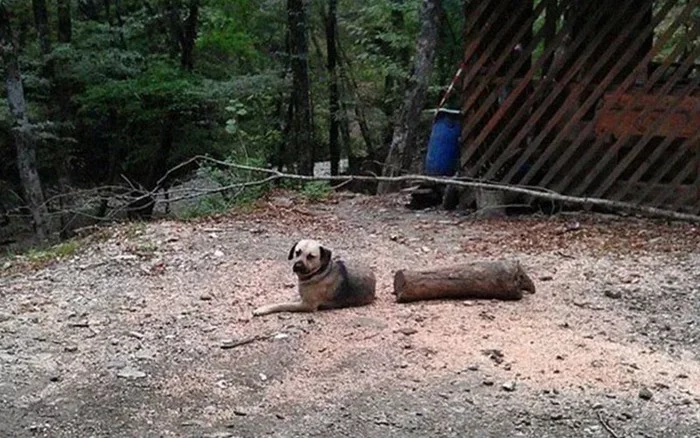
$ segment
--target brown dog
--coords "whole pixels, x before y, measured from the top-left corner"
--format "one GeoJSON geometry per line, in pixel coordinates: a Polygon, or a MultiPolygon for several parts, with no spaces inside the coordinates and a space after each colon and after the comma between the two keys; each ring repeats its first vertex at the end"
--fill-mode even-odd
{"type": "Polygon", "coordinates": [[[292,247],[289,253],[288,260],[294,260],[293,271],[298,276],[298,291],[302,301],[273,304],[258,308],[252,313],[256,316],[279,312],[315,312],[316,310],[368,305],[375,300],[376,279],[374,273],[370,268],[360,264],[355,264],[350,265],[343,261],[331,259],[332,252],[314,240],[301,240],[292,247]]]}

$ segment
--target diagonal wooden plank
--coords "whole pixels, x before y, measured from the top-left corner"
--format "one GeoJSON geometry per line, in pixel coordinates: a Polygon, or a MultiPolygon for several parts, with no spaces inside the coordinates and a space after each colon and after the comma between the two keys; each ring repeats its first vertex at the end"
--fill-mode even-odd
{"type": "MultiPolygon", "coordinates": [[[[598,189],[594,190],[594,196],[599,196],[607,191],[617,178],[621,175],[655,135],[663,122],[673,115],[675,107],[690,93],[700,85],[700,77],[696,77],[694,80],[689,82],[677,96],[673,96],[672,100],[673,102],[671,110],[667,110],[653,122],[652,122],[647,131],[636,143],[632,149],[606,178],[598,189]]],[[[675,81],[671,80],[662,87],[658,94],[660,96],[666,95],[676,83],[677,79],[682,78],[685,72],[687,72],[693,62],[692,58],[688,58],[683,64],[683,68],[679,68],[674,74],[675,81]]],[[[630,136],[629,130],[626,135],[620,137],[601,159],[603,165],[608,162],[612,151],[617,150],[630,136]]],[[[643,119],[653,111],[653,107],[649,107],[644,109],[639,117],[643,119]]],[[[579,187],[575,193],[583,193],[587,187],[579,187]]],[[[695,50],[700,55],[700,46],[695,50]]]]}
{"type": "MultiPolygon", "coordinates": [[[[583,89],[577,89],[573,91],[567,100],[570,103],[576,103],[578,107],[575,113],[566,120],[563,127],[558,131],[555,137],[536,161],[528,170],[520,181],[521,184],[527,184],[541,168],[552,153],[569,134],[575,126],[593,106],[619,73],[624,68],[644,42],[643,38],[637,38],[622,56],[614,60],[614,65],[609,69],[601,82],[597,84],[582,104],[578,105],[576,101],[583,89]]],[[[619,32],[609,48],[588,73],[586,82],[597,75],[599,69],[607,63],[626,36],[624,32],[619,32]]],[[[545,128],[532,143],[532,150],[536,149],[553,129],[566,112],[561,108],[550,121],[545,128]]],[[[638,25],[645,15],[645,8],[641,8],[626,24],[625,28],[632,28],[638,25]]],[[[619,87],[620,93],[628,88],[634,80],[634,75],[630,74],[619,87]]],[[[506,181],[510,181],[517,170],[517,166],[521,165],[529,156],[521,157],[521,162],[512,168],[506,176],[506,181]]],[[[665,13],[659,13],[652,21],[653,28],[665,17],[665,13]]],[[[592,130],[592,124],[583,129],[579,135],[589,135],[592,130]]],[[[566,160],[572,154],[571,150],[566,150],[559,160],[566,160]]],[[[669,0],[668,5],[674,1],[669,0]]]]}
{"type": "MultiPolygon", "coordinates": [[[[639,199],[641,204],[643,202],[649,194],[654,184],[658,184],[663,178],[677,163],[682,156],[682,154],[678,154],[679,158],[673,159],[670,157],[666,156],[663,164],[656,173],[648,182],[649,186],[639,193],[639,199]]],[[[689,139],[688,143],[692,145],[700,141],[700,130],[695,136],[689,139]]],[[[687,175],[679,175],[674,178],[673,182],[682,181],[687,175]],[[683,178],[678,179],[679,176],[683,178]]]]}
{"type": "MultiPolygon", "coordinates": [[[[573,65],[567,72],[561,80],[553,83],[553,88],[547,95],[544,100],[536,105],[537,109],[530,116],[527,125],[533,127],[537,125],[551,107],[555,100],[574,79],[575,75],[581,70],[593,55],[596,48],[602,43],[604,36],[614,28],[615,22],[610,21],[604,25],[603,29],[598,32],[583,54],[577,55],[577,46],[589,38],[595,20],[588,20],[582,31],[577,37],[574,46],[570,49],[569,56],[575,59],[561,60],[560,67],[572,61],[573,65]]],[[[513,176],[536,149],[553,127],[559,122],[559,118],[563,117],[563,111],[555,113],[545,126],[544,135],[535,138],[536,145],[530,144],[521,152],[520,157],[512,167],[509,172],[502,180],[507,181],[512,181],[513,176]]],[[[505,153],[501,155],[491,167],[484,177],[488,179],[494,175],[519,146],[529,132],[529,128],[518,132],[505,149],[505,153]]],[[[599,62],[588,73],[589,80],[602,66],[599,62]]],[[[511,120],[499,137],[504,139],[503,134],[514,126],[515,120],[511,120]]],[[[564,102],[569,105],[576,97],[569,96],[564,102]]],[[[574,89],[573,93],[579,93],[583,90],[574,89]]],[[[499,143],[495,142],[494,148],[499,148],[499,143]]],[[[553,72],[551,76],[556,77],[559,73],[553,72]]],[[[528,115],[525,111],[520,115],[528,115]]],[[[642,18],[641,13],[637,16],[642,18]]],[[[632,10],[637,10],[633,6],[632,10]]]]}
{"type": "MultiPolygon", "coordinates": [[[[697,145],[698,138],[700,138],[700,130],[694,143],[692,141],[684,143],[679,154],[681,163],[685,161],[685,163],[681,171],[676,174],[669,185],[670,189],[664,192],[660,193],[651,201],[651,205],[665,205],[670,198],[673,198],[676,193],[675,189],[683,184],[683,181],[692,176],[695,171],[697,165],[693,159],[688,159],[689,152],[692,157],[693,148],[697,145]]],[[[670,209],[679,209],[682,205],[682,199],[671,199],[670,204],[670,209]]]]}
{"type": "MultiPolygon", "coordinates": [[[[596,159],[596,168],[600,170],[605,168],[611,158],[615,156],[620,147],[630,138],[631,132],[626,129],[625,134],[621,135],[612,146],[608,146],[602,154],[597,153],[605,143],[605,136],[599,136],[591,147],[578,161],[572,172],[567,175],[560,183],[554,186],[557,191],[568,191],[570,183],[583,166],[593,159],[596,159]]],[[[600,195],[612,185],[617,177],[625,170],[627,166],[637,155],[651,139],[656,130],[673,113],[665,113],[649,128],[647,134],[639,141],[632,152],[623,160],[625,164],[617,166],[608,176],[596,191],[596,196],[600,195]]],[[[661,88],[655,94],[666,95],[683,75],[692,67],[692,61],[685,63],[685,68],[676,70],[671,79],[663,84],[661,88]]],[[[639,92],[634,93],[637,101],[647,94],[664,74],[670,63],[657,69],[652,77],[639,92]]],[[[598,173],[592,168],[584,179],[571,188],[571,193],[575,195],[586,194],[586,190],[595,179],[598,173]]],[[[678,103],[683,100],[686,94],[697,88],[697,84],[690,83],[674,100],[678,103]]],[[[645,117],[654,109],[650,107],[642,111],[641,117],[645,117]]],[[[580,137],[570,147],[577,148],[580,143],[580,137]]],[[[591,124],[587,127],[586,132],[593,131],[595,125],[591,124]]],[[[552,168],[547,176],[554,175],[558,169],[552,168]]],[[[542,185],[547,185],[551,179],[543,178],[542,185]]],[[[700,54],[700,47],[697,52],[700,54]]],[[[611,100],[616,100],[613,96],[611,100]]]]}
{"type": "MultiPolygon", "coordinates": [[[[653,59],[680,26],[684,23],[692,9],[690,4],[669,27],[657,40],[650,53],[649,52],[640,65],[642,67],[653,59]]],[[[600,147],[599,143],[604,141],[603,137],[597,139],[595,143],[590,149],[578,162],[574,170],[571,172],[557,185],[555,190],[562,191],[567,190],[574,177],[581,169],[579,168],[589,161],[600,147]]],[[[649,91],[663,75],[670,66],[670,62],[664,62],[664,64],[654,71],[651,78],[643,85],[644,93],[649,91]]],[[[544,186],[549,183],[556,174],[562,169],[561,162],[555,164],[547,173],[540,183],[544,186]]],[[[630,76],[620,85],[612,96],[613,99],[618,99],[628,87],[632,84],[634,77],[630,76]]],[[[562,157],[562,161],[567,159],[579,146],[585,135],[580,135],[570,147],[571,151],[566,151],[562,157]]],[[[588,176],[591,180],[596,176],[593,171],[588,176]]],[[[663,17],[663,9],[658,15],[663,17]]],[[[585,185],[589,184],[589,181],[585,181],[585,185]]],[[[590,129],[585,132],[590,133],[590,129]]],[[[679,49],[678,45],[675,50],[679,49]]],[[[674,54],[678,53],[674,50],[674,54]]]]}
{"type": "MultiPolygon", "coordinates": [[[[520,8],[517,14],[513,14],[506,24],[502,27],[497,36],[489,44],[479,59],[467,73],[463,81],[464,84],[470,84],[480,71],[486,61],[493,53],[498,46],[500,39],[508,32],[509,28],[520,18],[520,14],[527,10],[520,8]]],[[[481,105],[483,109],[470,117],[467,124],[462,130],[463,133],[468,133],[483,117],[490,106],[494,104],[497,96],[500,92],[500,88],[499,91],[491,94],[487,97],[487,102],[481,105]]],[[[544,3],[540,3],[535,9],[528,20],[524,23],[516,34],[511,38],[509,46],[514,46],[525,34],[536,18],[541,12],[544,7],[544,3]]],[[[475,89],[469,90],[466,100],[463,104],[461,108],[471,108],[481,96],[489,81],[482,81],[476,85],[475,89]]],[[[491,68],[492,71],[498,71],[503,65],[510,55],[510,52],[503,51],[499,56],[491,68]]],[[[518,68],[522,67],[522,63],[518,63],[518,68]]],[[[514,70],[513,77],[517,72],[519,70],[514,70]]],[[[470,50],[475,51],[477,47],[474,47],[470,50]]]]}
{"type": "MultiPolygon", "coordinates": [[[[582,105],[578,105],[578,97],[584,92],[582,87],[574,88],[566,99],[565,102],[546,124],[544,128],[528,146],[502,180],[511,182],[516,173],[519,169],[539,147],[561,121],[564,125],[556,134],[555,138],[546,146],[544,151],[529,169],[525,173],[519,183],[527,184],[541,167],[553,152],[569,134],[575,125],[589,110],[593,104],[631,58],[644,41],[638,38],[623,56],[617,59],[613,67],[608,72],[601,82],[589,95],[582,105]],[[575,106],[579,108],[566,121],[562,122],[562,118],[567,114],[569,108],[575,106]]],[[[586,71],[586,77],[583,83],[588,83],[605,65],[626,36],[624,32],[619,32],[602,57],[599,58],[591,69],[586,71]]],[[[588,54],[594,51],[601,42],[602,37],[609,32],[615,23],[612,19],[607,23],[609,27],[598,34],[594,41],[587,49],[588,54]]],[[[639,8],[631,19],[626,23],[628,28],[639,25],[647,11],[643,8],[639,8]]],[[[522,141],[524,134],[520,133],[521,139],[516,141],[522,141]]],[[[541,112],[538,117],[542,116],[541,112]]]]}
{"type": "MultiPolygon", "coordinates": [[[[627,180],[632,183],[641,182],[641,179],[652,165],[657,165],[659,160],[663,157],[665,162],[668,156],[667,151],[670,145],[677,139],[671,136],[667,136],[639,166],[627,180]]],[[[700,111],[700,105],[696,105],[691,111],[700,111]]]]}
{"type": "MultiPolygon", "coordinates": [[[[491,56],[497,47],[500,41],[507,33],[510,27],[515,23],[522,13],[527,11],[527,2],[521,2],[520,7],[516,9],[516,13],[511,15],[506,24],[501,26],[500,29],[493,39],[491,39],[486,47],[481,53],[475,62],[471,62],[472,54],[477,53],[482,45],[482,41],[489,31],[497,22],[509,3],[507,0],[500,0],[497,9],[487,16],[487,22],[485,26],[478,29],[476,37],[467,39],[468,43],[465,53],[465,57],[468,67],[464,75],[462,82],[465,86],[471,82],[481,70],[486,62],[491,56]]],[[[472,94],[472,99],[477,99],[482,90],[472,94]]],[[[482,2],[486,4],[493,4],[494,0],[482,2]]],[[[484,18],[483,16],[478,18],[484,18]]]]}
{"type": "MultiPolygon", "coordinates": [[[[537,99],[549,89],[546,85],[554,85],[555,92],[548,95],[544,102],[539,105],[536,113],[541,114],[545,112],[548,105],[552,103],[554,98],[564,89],[563,84],[552,80],[556,76],[556,72],[552,72],[547,80],[542,81],[500,133],[496,140],[502,139],[511,132],[528,112],[528,108],[534,105],[537,99]]],[[[546,49],[526,77],[528,82],[532,79],[534,72],[542,65],[543,59],[550,55],[563,40],[571,30],[571,22],[567,24],[557,36],[557,43],[546,49]]],[[[484,129],[473,143],[467,146],[462,163],[463,167],[476,151],[476,149],[497,124],[493,123],[488,127],[491,129],[484,129]]],[[[497,122],[505,114],[505,110],[519,98],[527,83],[523,81],[509,96],[504,103],[505,109],[496,114],[497,122]]],[[[586,57],[582,56],[570,70],[562,82],[566,83],[583,67],[586,57]]],[[[582,33],[574,41],[570,47],[570,57],[588,37],[582,33]]],[[[593,17],[585,29],[590,31],[598,19],[602,19],[603,11],[594,11],[593,17]]],[[[513,153],[512,145],[520,142],[513,141],[501,156],[508,156],[513,153]]],[[[477,165],[472,167],[477,169],[491,156],[489,154],[480,158],[477,165]]],[[[533,43],[539,42],[539,38],[533,39],[533,43]]],[[[491,148],[492,152],[498,148],[491,148]]],[[[515,65],[513,69],[520,67],[515,65]]],[[[493,169],[499,166],[492,166],[493,169]]],[[[474,172],[469,172],[472,176],[474,172]]]]}

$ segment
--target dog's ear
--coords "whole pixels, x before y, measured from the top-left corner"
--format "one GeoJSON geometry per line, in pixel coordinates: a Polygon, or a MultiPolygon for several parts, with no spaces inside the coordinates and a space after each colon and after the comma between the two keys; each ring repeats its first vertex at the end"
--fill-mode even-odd
{"type": "Polygon", "coordinates": [[[298,240],[297,242],[295,242],[291,248],[288,256],[288,260],[292,260],[294,256],[294,251],[296,247],[299,242],[298,240]]]}
{"type": "Polygon", "coordinates": [[[330,261],[332,255],[332,251],[322,246],[320,248],[320,258],[323,263],[328,263],[326,262],[330,261]]]}

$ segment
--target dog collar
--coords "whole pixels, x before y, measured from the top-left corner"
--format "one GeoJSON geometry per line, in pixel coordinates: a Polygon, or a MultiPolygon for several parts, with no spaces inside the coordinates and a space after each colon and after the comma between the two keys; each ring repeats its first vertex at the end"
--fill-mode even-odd
{"type": "Polygon", "coordinates": [[[333,265],[333,260],[329,260],[328,264],[323,265],[317,269],[317,270],[307,274],[298,276],[299,280],[299,281],[304,282],[308,281],[321,273],[323,273],[327,274],[331,269],[332,263],[333,265]]]}

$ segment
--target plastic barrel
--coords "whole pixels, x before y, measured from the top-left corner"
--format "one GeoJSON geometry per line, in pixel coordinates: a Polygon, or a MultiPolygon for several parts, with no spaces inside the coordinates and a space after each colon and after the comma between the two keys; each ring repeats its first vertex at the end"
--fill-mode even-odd
{"type": "Polygon", "coordinates": [[[458,168],[460,151],[460,146],[459,139],[461,131],[460,115],[459,111],[449,110],[439,110],[433,124],[424,164],[424,171],[427,175],[436,176],[449,176],[454,175],[458,168]]]}

